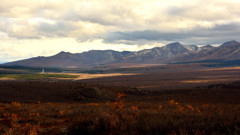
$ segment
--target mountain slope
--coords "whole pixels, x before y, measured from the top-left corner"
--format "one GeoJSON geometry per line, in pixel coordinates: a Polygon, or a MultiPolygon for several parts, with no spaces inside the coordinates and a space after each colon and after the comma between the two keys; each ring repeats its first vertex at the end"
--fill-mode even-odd
{"type": "Polygon", "coordinates": [[[184,45],[184,47],[188,50],[193,53],[196,53],[200,51],[201,49],[201,48],[195,45],[184,45]]]}
{"type": "Polygon", "coordinates": [[[191,60],[233,60],[240,59],[240,43],[236,41],[230,41],[228,42],[227,42],[218,47],[213,47],[209,45],[205,46],[202,50],[192,56],[191,60]]]}
{"type": "Polygon", "coordinates": [[[46,67],[77,67],[93,65],[98,65],[110,63],[119,60],[124,56],[130,53],[130,52],[125,51],[123,52],[114,51],[110,50],[99,51],[101,50],[92,50],[92,51],[80,53],[73,54],[68,52],[61,52],[53,56],[47,57],[37,57],[24,60],[17,61],[4,64],[4,65],[9,66],[27,66],[46,67]]]}
{"type": "Polygon", "coordinates": [[[152,49],[147,49],[140,51],[132,53],[131,53],[125,57],[124,58],[122,62],[140,63],[150,63],[166,59],[178,56],[178,55],[182,55],[190,52],[189,50],[184,47],[184,46],[177,42],[175,43],[167,44],[166,46],[160,47],[156,47],[152,49]]]}
{"type": "Polygon", "coordinates": [[[236,41],[231,41],[227,42],[216,48],[208,52],[206,57],[203,58],[205,59],[224,59],[228,60],[239,59],[240,57],[240,43],[236,41]]]}
{"type": "Polygon", "coordinates": [[[240,60],[240,43],[236,41],[230,41],[225,43],[218,47],[214,47],[210,45],[199,47],[195,45],[186,46],[179,43],[178,42],[169,44],[165,46],[161,47],[156,47],[151,49],[147,49],[135,52],[129,52],[127,51],[121,52],[110,50],[94,50],[86,52],[73,54],[68,52],[61,52],[53,56],[47,57],[37,57],[24,60],[17,61],[3,64],[1,65],[12,66],[25,66],[48,67],[82,67],[102,65],[108,64],[125,63],[139,63],[144,64],[149,63],[153,64],[158,63],[158,64],[178,62],[194,61],[209,60],[240,60]]]}

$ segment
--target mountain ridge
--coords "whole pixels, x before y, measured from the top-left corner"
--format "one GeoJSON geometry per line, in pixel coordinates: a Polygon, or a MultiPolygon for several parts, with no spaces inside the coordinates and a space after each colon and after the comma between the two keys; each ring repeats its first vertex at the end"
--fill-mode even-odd
{"type": "Polygon", "coordinates": [[[62,51],[52,56],[46,57],[40,56],[22,60],[1,64],[7,66],[25,66],[48,67],[82,67],[103,65],[107,64],[126,63],[139,63],[144,64],[151,63],[164,64],[168,63],[189,61],[210,60],[216,60],[220,59],[227,60],[231,60],[240,59],[240,43],[234,40],[232,41],[228,41],[217,47],[214,47],[210,45],[202,46],[201,47],[194,45],[183,45],[178,42],[171,43],[166,45],[162,47],[155,47],[151,49],[146,49],[138,51],[130,52],[132,51],[125,51],[119,52],[121,51],[107,50],[91,50],[86,52],[78,53],[74,53],[66,52],[62,51]]]}

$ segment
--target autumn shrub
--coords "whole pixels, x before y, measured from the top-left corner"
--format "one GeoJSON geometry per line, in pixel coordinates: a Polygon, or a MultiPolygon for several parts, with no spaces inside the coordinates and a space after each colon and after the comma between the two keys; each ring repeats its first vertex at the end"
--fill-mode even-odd
{"type": "Polygon", "coordinates": [[[125,94],[118,94],[117,98],[113,101],[85,103],[21,103],[17,102],[7,103],[0,103],[0,134],[16,134],[20,135],[31,134],[38,134],[42,135],[53,134],[67,134],[71,135],[78,134],[101,134],[105,135],[136,134],[185,134],[189,135],[212,134],[240,134],[240,104],[203,104],[199,103],[197,104],[181,102],[177,100],[169,100],[165,102],[129,102],[125,100],[126,96],[125,94]]]}

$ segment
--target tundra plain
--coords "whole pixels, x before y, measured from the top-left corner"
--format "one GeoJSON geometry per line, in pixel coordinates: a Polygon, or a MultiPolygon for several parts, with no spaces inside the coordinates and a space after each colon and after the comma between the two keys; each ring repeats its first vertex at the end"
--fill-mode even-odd
{"type": "MultiPolygon", "coordinates": [[[[196,64],[178,64],[172,65],[134,67],[122,69],[122,74],[116,73],[121,69],[114,69],[104,70],[105,73],[100,74],[74,73],[44,73],[45,77],[40,73],[31,73],[30,76],[21,79],[15,76],[22,75],[22,73],[16,74],[17,70],[14,71],[15,78],[6,78],[7,74],[0,80],[0,133],[3,134],[99,134],[189,134],[193,135],[198,134],[240,134],[240,81],[240,67],[207,67],[196,64]],[[35,74],[39,77],[30,78],[35,74]]],[[[5,68],[4,72],[14,72],[5,68]]]]}

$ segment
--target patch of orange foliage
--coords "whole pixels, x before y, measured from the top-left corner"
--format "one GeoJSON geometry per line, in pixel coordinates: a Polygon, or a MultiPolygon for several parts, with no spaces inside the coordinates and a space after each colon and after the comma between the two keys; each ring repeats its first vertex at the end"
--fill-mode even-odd
{"type": "Polygon", "coordinates": [[[158,107],[159,110],[162,109],[163,106],[160,104],[158,107]]]}
{"type": "Polygon", "coordinates": [[[90,106],[99,106],[99,103],[89,103],[90,106]]]}
{"type": "Polygon", "coordinates": [[[118,95],[116,99],[116,103],[115,101],[112,105],[112,108],[116,109],[118,111],[122,111],[124,107],[123,98],[124,97],[126,97],[126,95],[121,93],[118,93],[118,95]]]}
{"type": "Polygon", "coordinates": [[[198,108],[200,107],[196,107],[197,112],[200,113],[201,113],[200,109],[198,108]]]}
{"type": "Polygon", "coordinates": [[[22,105],[18,102],[12,102],[12,105],[19,107],[22,105]]]}
{"type": "Polygon", "coordinates": [[[136,107],[134,106],[133,106],[131,106],[132,109],[136,111],[140,110],[136,107]]]}
{"type": "Polygon", "coordinates": [[[190,105],[186,105],[186,107],[192,111],[194,110],[192,106],[190,105]]]}
{"type": "Polygon", "coordinates": [[[169,103],[173,105],[175,101],[174,100],[170,100],[169,103]]]}

